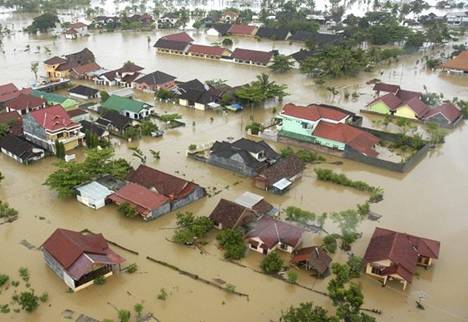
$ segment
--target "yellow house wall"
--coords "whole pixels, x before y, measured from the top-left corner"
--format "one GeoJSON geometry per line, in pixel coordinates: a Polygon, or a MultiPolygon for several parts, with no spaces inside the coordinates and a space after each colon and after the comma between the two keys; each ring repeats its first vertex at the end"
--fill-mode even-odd
{"type": "Polygon", "coordinates": [[[412,119],[417,119],[415,112],[408,106],[406,105],[403,106],[398,108],[396,112],[395,111],[395,116],[412,119]]]}

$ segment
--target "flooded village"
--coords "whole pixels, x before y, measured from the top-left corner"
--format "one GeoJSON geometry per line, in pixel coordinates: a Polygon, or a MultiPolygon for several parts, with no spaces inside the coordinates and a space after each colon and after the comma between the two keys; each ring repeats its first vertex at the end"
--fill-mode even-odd
{"type": "Polygon", "coordinates": [[[282,28],[267,20],[281,21],[281,7],[262,20],[260,12],[265,5],[252,1],[253,17],[238,16],[246,8],[236,2],[173,3],[174,16],[167,7],[157,16],[153,3],[145,3],[147,11],[118,2],[92,2],[90,10],[58,8],[61,25],[46,32],[33,33],[25,31],[42,12],[23,12],[7,6],[0,14],[1,33],[0,60],[0,272],[0,321],[315,321],[323,307],[320,321],[467,321],[465,256],[468,174],[465,118],[468,114],[468,58],[463,28],[465,21],[457,4],[434,3],[415,14],[410,35],[425,31],[422,16],[451,29],[451,39],[425,41],[415,50],[407,50],[382,61],[364,54],[355,60],[366,60],[368,64],[334,76],[320,61],[335,48],[364,48],[366,52],[404,45],[402,40],[376,45],[357,37],[348,13],[363,17],[366,11],[392,12],[392,7],[376,7],[365,1],[316,1],[316,14],[308,16],[307,21],[319,21],[319,33],[282,28]],[[181,8],[206,10],[180,26],[181,8]],[[128,16],[138,20],[138,28],[122,28],[128,16]],[[286,56],[287,71],[274,70],[286,56]],[[329,18],[342,4],[344,12],[335,19],[329,18]],[[130,10],[128,15],[120,16],[119,10],[130,10]]]}

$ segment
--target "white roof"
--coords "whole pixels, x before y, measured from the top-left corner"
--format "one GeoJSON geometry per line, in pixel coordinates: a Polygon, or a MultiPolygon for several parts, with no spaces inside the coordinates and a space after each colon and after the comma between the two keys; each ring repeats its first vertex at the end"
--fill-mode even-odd
{"type": "Polygon", "coordinates": [[[103,199],[104,199],[113,193],[113,191],[112,191],[103,185],[95,181],[85,184],[76,188],[76,190],[78,190],[82,196],[87,196],[91,197],[96,200],[103,199]]]}
{"type": "Polygon", "coordinates": [[[259,195],[249,192],[244,192],[244,193],[234,200],[234,202],[238,204],[247,208],[251,208],[263,200],[263,197],[259,195]]]}
{"type": "Polygon", "coordinates": [[[292,183],[292,182],[285,178],[282,179],[278,181],[273,184],[273,187],[277,188],[277,189],[282,191],[283,190],[290,186],[292,183]]]}
{"type": "Polygon", "coordinates": [[[121,88],[123,89],[116,90],[111,92],[110,94],[122,97],[130,97],[134,95],[134,93],[133,89],[129,88],[121,88]]]}

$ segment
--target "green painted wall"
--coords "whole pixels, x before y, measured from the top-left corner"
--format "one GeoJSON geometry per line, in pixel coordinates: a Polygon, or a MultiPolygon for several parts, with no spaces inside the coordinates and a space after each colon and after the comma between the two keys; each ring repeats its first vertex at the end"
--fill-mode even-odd
{"type": "Polygon", "coordinates": [[[369,105],[369,110],[376,113],[383,114],[388,115],[386,114],[391,114],[389,107],[384,103],[380,101],[378,102],[373,103],[375,104],[369,105]]]}
{"type": "Polygon", "coordinates": [[[279,117],[283,120],[282,124],[282,128],[284,131],[304,136],[310,137],[315,124],[316,123],[311,121],[305,120],[301,120],[285,116],[281,116],[279,117]],[[303,126],[305,125],[306,127],[303,126]]]}
{"type": "Polygon", "coordinates": [[[331,148],[337,149],[342,151],[345,149],[345,145],[344,143],[331,140],[315,136],[312,137],[316,140],[317,145],[318,144],[331,148]]]}

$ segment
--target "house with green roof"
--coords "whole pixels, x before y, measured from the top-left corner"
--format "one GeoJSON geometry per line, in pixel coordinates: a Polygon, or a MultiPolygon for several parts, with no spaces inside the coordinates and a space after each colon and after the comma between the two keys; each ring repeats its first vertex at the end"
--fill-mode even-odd
{"type": "Polygon", "coordinates": [[[102,104],[102,108],[106,110],[111,110],[115,111],[124,116],[137,120],[142,119],[148,116],[154,112],[154,107],[144,102],[139,101],[128,98],[112,95],[102,104]]]}
{"type": "Polygon", "coordinates": [[[32,95],[44,99],[47,103],[49,105],[60,105],[66,110],[74,109],[78,106],[78,102],[75,100],[71,98],[53,93],[37,90],[32,90],[32,95]]]}

